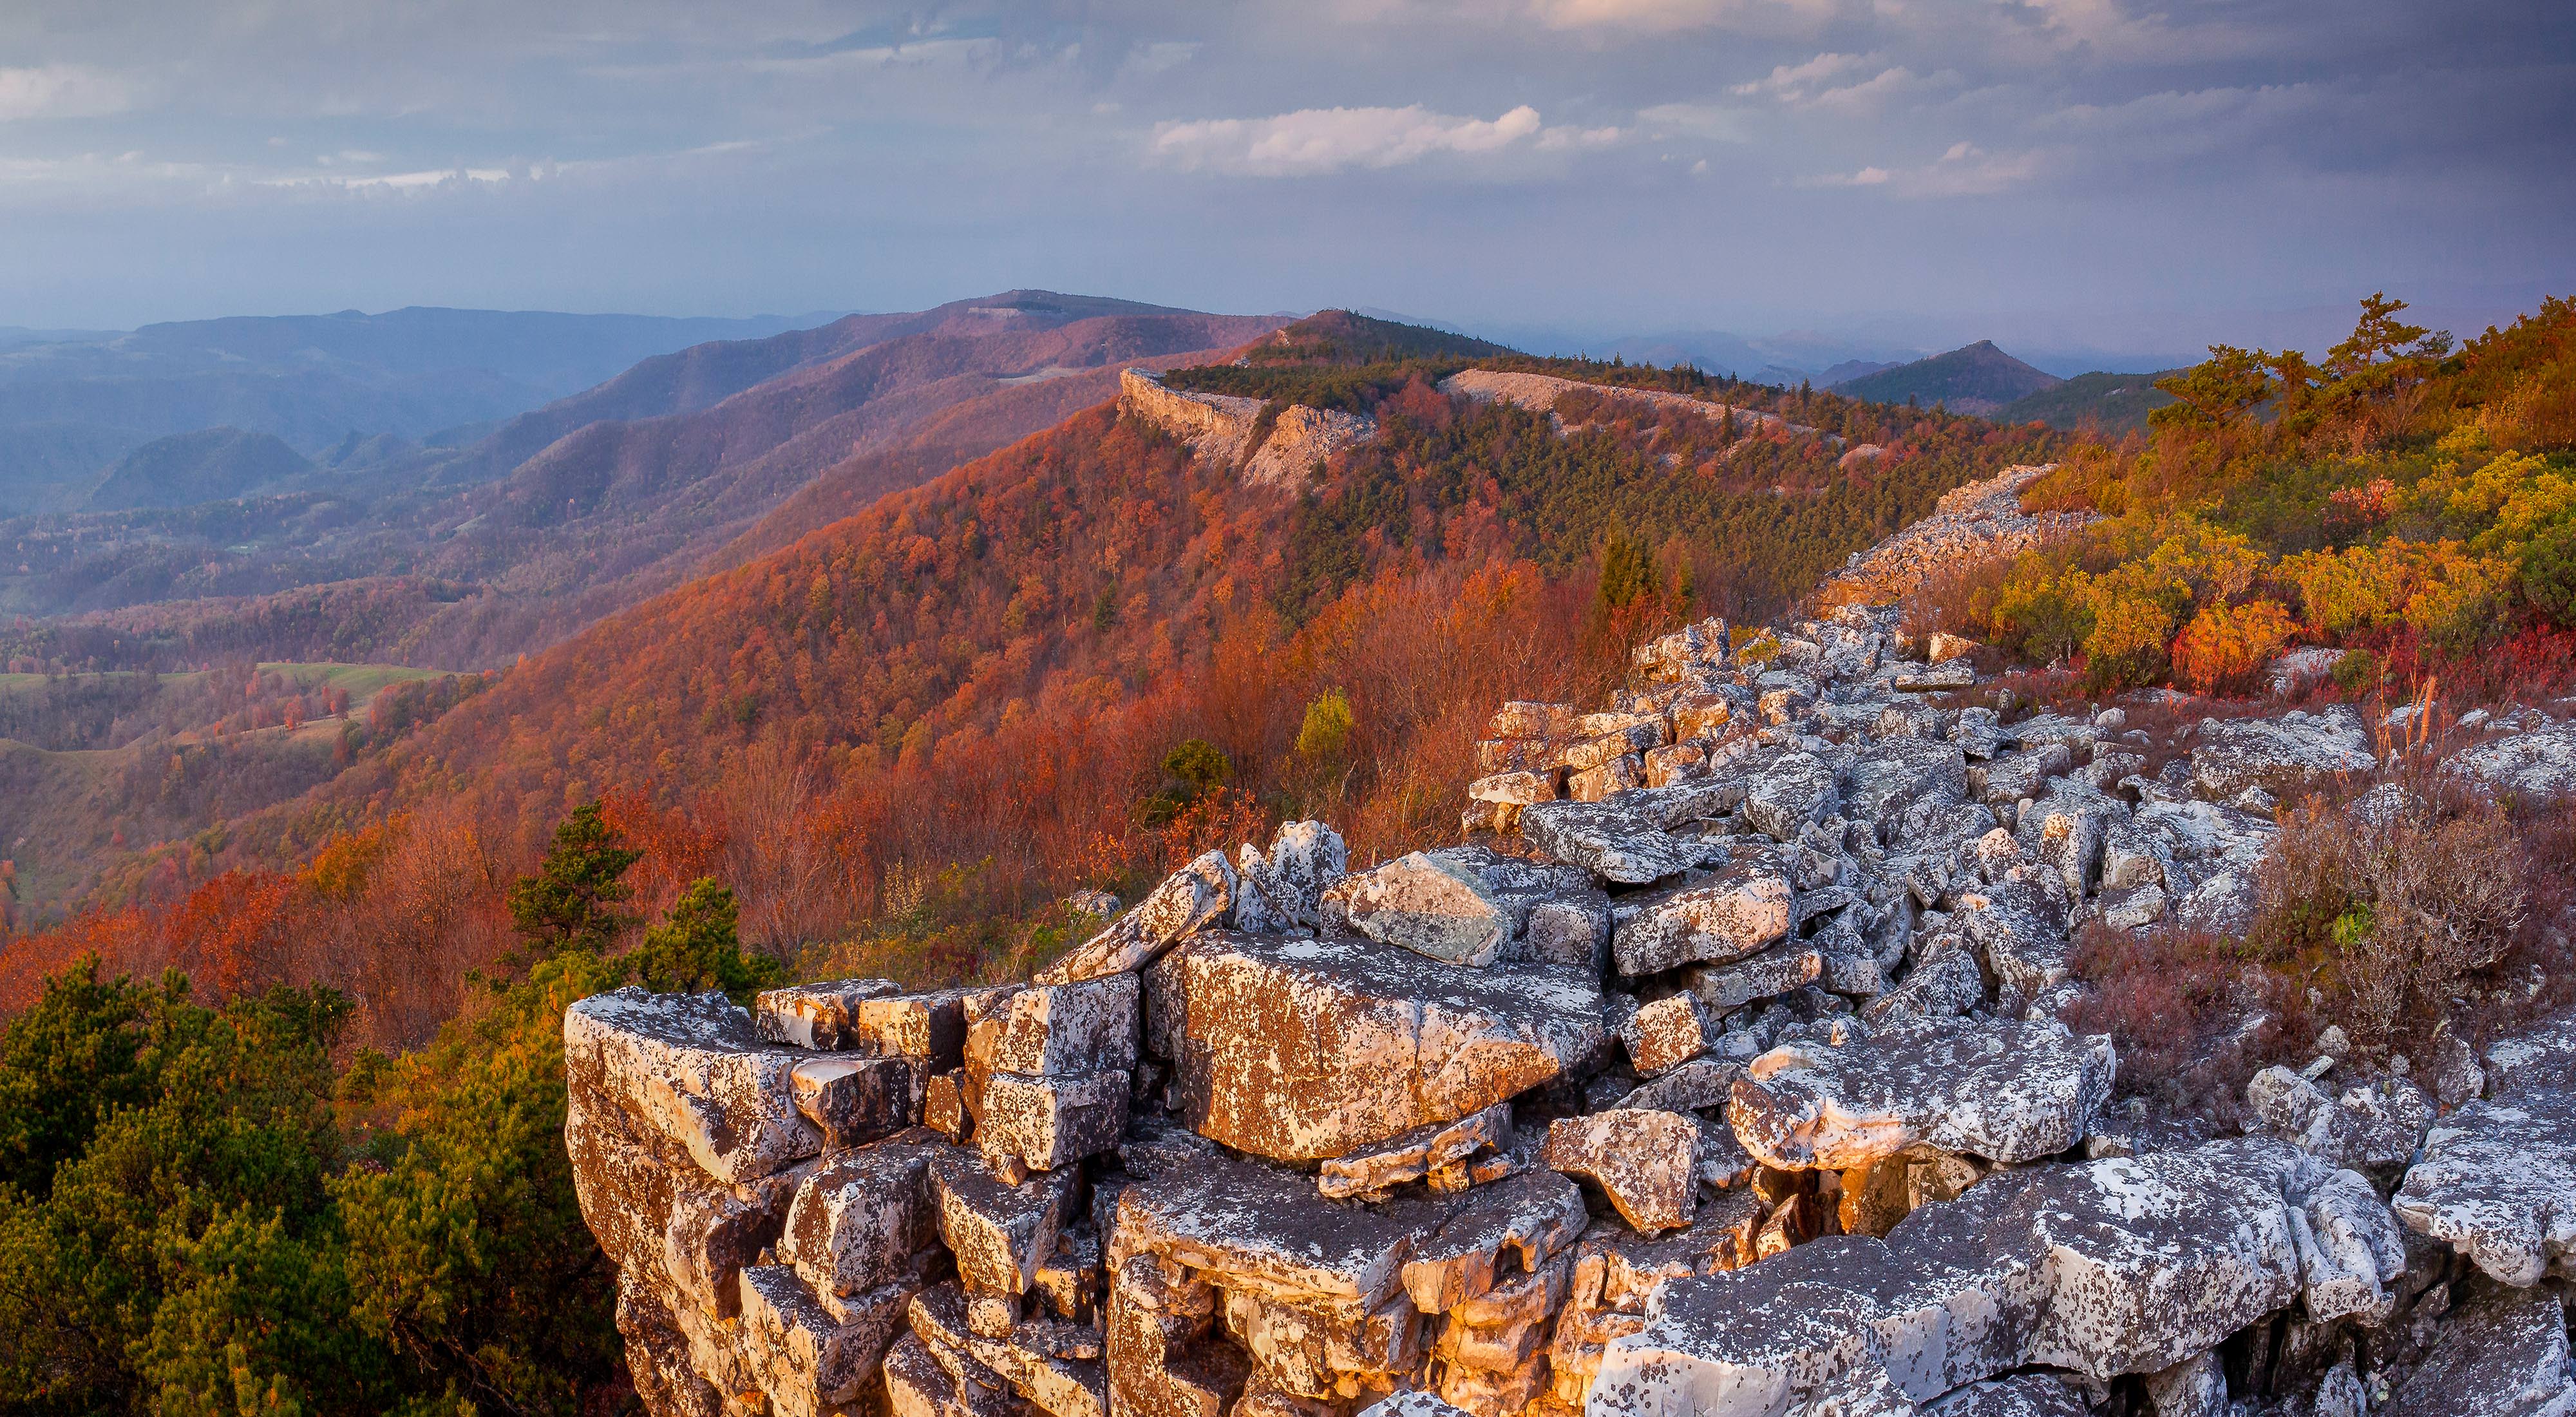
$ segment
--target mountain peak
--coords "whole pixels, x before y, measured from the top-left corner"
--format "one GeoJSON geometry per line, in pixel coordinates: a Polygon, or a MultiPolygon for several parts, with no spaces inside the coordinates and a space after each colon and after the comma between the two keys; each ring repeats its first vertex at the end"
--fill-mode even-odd
{"type": "Polygon", "coordinates": [[[1895,403],[1911,399],[1923,405],[1939,403],[1955,412],[1984,414],[2064,381],[2006,353],[1990,340],[1980,340],[1950,351],[1848,380],[1835,388],[1839,394],[1874,402],[1895,403]]]}

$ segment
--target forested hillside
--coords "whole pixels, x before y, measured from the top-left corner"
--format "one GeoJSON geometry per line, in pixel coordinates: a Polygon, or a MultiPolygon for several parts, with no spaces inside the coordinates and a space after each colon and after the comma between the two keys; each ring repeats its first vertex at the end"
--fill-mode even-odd
{"type": "MultiPolygon", "coordinates": [[[[2362,705],[2390,732],[2433,731],[2408,702],[2506,706],[2576,688],[2576,302],[2454,347],[2379,299],[2326,359],[2226,348],[2162,384],[2176,402],[2116,444],[1947,413],[1715,381],[1694,371],[1523,359],[1335,315],[1169,383],[1366,414],[1377,430],[1294,491],[1261,485],[1106,404],[628,610],[496,676],[387,689],[350,764],[308,793],[128,860],[97,905],[0,945],[0,1337],[0,1406],[34,1411],[178,1410],[212,1392],[239,1406],[326,1412],[600,1411],[623,1400],[601,1257],[576,1218],[561,1149],[563,1003],[616,982],[742,991],[783,975],[891,974],[912,983],[1018,975],[1090,926],[1060,898],[1078,886],[1129,892],[1194,854],[1295,814],[1333,821],[1362,862],[1453,834],[1487,714],[1507,697],[1595,702],[1623,680],[1639,636],[1713,610],[1745,622],[1784,611],[1850,552],[1927,511],[1943,491],[2014,463],[2056,462],[2025,505],[2100,513],[2090,528],[2009,559],[1953,565],[1914,595],[1913,626],[1973,635],[2021,701],[2073,703],[2148,688],[2362,705]],[[1541,412],[1440,388],[1471,364],[1589,383],[1541,412]],[[2318,648],[2319,677],[2274,689],[2262,671],[2290,647],[2318,648]],[[1620,391],[1657,391],[1745,412],[1715,417],[1620,391]]],[[[277,733],[300,680],[61,684],[37,675],[0,696],[9,729],[70,752],[212,731],[197,707],[251,715],[224,733],[277,733]]],[[[2139,1014],[2213,984],[2121,977],[2113,1002],[2139,1014]]],[[[2135,697],[2136,720],[2229,706],[2135,697]]]]}

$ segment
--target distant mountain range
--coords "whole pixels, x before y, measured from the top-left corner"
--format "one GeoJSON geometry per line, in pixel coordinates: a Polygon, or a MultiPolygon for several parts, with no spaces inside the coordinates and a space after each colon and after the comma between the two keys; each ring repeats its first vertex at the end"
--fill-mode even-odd
{"type": "Polygon", "coordinates": [[[306,456],[319,455],[352,439],[382,435],[431,444],[466,443],[494,422],[600,383],[651,356],[713,341],[757,339],[830,321],[830,315],[705,319],[415,308],[379,313],[237,318],[158,324],[123,332],[0,329],[0,514],[77,504],[90,481],[118,459],[156,438],[223,426],[274,436],[306,456]]]}

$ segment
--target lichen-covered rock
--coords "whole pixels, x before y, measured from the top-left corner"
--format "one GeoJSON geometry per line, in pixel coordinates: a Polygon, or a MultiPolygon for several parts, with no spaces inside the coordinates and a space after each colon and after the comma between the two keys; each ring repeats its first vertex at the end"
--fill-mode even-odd
{"type": "Polygon", "coordinates": [[[1332,1159],[1421,1126],[1456,1120],[1557,1077],[1603,1047],[1598,988],[1580,972],[1551,966],[1508,964],[1467,972],[1367,938],[1284,940],[1214,933],[1192,940],[1157,966],[1149,982],[1151,1042],[1173,1067],[1172,1095],[1182,1116],[1201,1134],[1255,1155],[1294,1160],[1332,1159]]]}
{"type": "Polygon", "coordinates": [[[1663,1074],[1706,1051],[1718,1035],[1717,1021],[1710,1018],[1694,997],[1687,994],[1677,994],[1642,1005],[1618,1029],[1634,1069],[1646,1078],[1663,1074]]]}
{"type": "Polygon", "coordinates": [[[1519,822],[1523,839],[1553,860],[1584,868],[1607,882],[1642,885],[1681,873],[1723,852],[1722,844],[1672,834],[1650,816],[1629,803],[1621,797],[1592,802],[1537,803],[1524,809],[1519,822]]]}
{"type": "Polygon", "coordinates": [[[790,1072],[811,1056],[761,1040],[750,1014],[719,994],[655,994],[629,986],[578,1001],[565,1012],[564,1031],[568,1068],[588,1071],[610,1100],[682,1145],[707,1174],[728,1183],[757,1179],[819,1152],[823,1133],[796,1109],[790,1072]]]}
{"type": "Polygon", "coordinates": [[[913,1271],[915,1257],[939,1243],[938,1206],[928,1183],[930,1162],[943,1148],[918,1132],[837,1154],[807,1178],[796,1191],[777,1245],[778,1258],[819,1290],[846,1295],[893,1283],[913,1271]]]}
{"type": "Polygon", "coordinates": [[[1752,828],[1783,842],[1795,840],[1805,828],[1831,814],[1841,805],[1833,767],[1809,752],[1792,752],[1775,757],[1745,781],[1746,796],[1739,813],[1752,828]]]}
{"type": "Polygon", "coordinates": [[[855,1019],[866,1000],[901,993],[900,985],[887,979],[852,979],[805,984],[760,992],[755,1001],[754,1016],[759,1034],[768,1041],[821,1051],[860,1047],[865,1038],[855,1019]]]}
{"type": "Polygon", "coordinates": [[[1864,1166],[1919,1145],[2016,1164],[2063,1151],[2080,1141],[2093,1115],[2108,1098],[2116,1065],[2107,1036],[2075,1037],[2055,1022],[1895,1021],[1839,1048],[1810,1043],[1789,1044],[1756,1058],[1734,1087],[1727,1113],[1738,1137],[1757,1159],[1778,1168],[1843,1170],[1864,1166]]]}
{"type": "MultiPolygon", "coordinates": [[[[1426,1125],[1345,1156],[1324,1162],[1318,1174],[1318,1188],[1323,1195],[1338,1198],[1378,1191],[1437,1174],[1455,1173],[1463,1184],[1465,1165],[1481,1152],[1500,1152],[1513,1143],[1510,1104],[1500,1102],[1460,1120],[1426,1125]]],[[[1464,1189],[1462,1183],[1446,1189],[1464,1189]]]]}
{"type": "Polygon", "coordinates": [[[1347,869],[1347,848],[1341,837],[1322,821],[1300,820],[1281,824],[1266,854],[1246,842],[1240,853],[1232,920],[1237,929],[1278,932],[1324,924],[1320,903],[1325,893],[1344,877],[1347,869]]]}
{"type": "Polygon", "coordinates": [[[1618,923],[1612,934],[1612,953],[1621,973],[1633,976],[1655,973],[1693,962],[1727,963],[1753,954],[1785,937],[1791,927],[1794,892],[1786,876],[1775,864],[1750,852],[1714,877],[1657,895],[1618,923]]]}
{"type": "Polygon", "coordinates": [[[2562,1297],[2548,1288],[2490,1290],[2459,1307],[2445,1322],[2435,1346],[2382,1411],[2389,1417],[2563,1417],[2576,1412],[2576,1369],[2572,1369],[2567,1320],[2562,1297]]]}
{"type": "Polygon", "coordinates": [[[1580,1236],[1589,1218],[1578,1186],[1554,1170],[1533,1169],[1472,1190],[1431,1235],[1416,1239],[1399,1273],[1416,1307],[1427,1313],[1446,1313],[1491,1291],[1508,1258],[1523,1273],[1535,1272],[1580,1236]]]}
{"type": "Polygon", "coordinates": [[[1209,851],[1185,865],[1104,930],[1034,976],[1034,982],[1041,985],[1071,983],[1140,970],[1153,963],[1177,941],[1229,920],[1240,884],[1237,873],[1222,851],[1209,851]]]}
{"type": "Polygon", "coordinates": [[[2195,787],[2208,799],[2225,802],[2257,786],[2278,795],[2314,789],[2344,775],[2368,773],[2376,768],[2378,760],[2368,731],[2350,707],[2338,704],[2316,715],[2294,709],[2279,719],[2202,719],[2190,760],[2195,787]]]}
{"type": "Polygon", "coordinates": [[[2515,1286],[2533,1285],[2576,1250],[2576,1091],[2526,1089],[2471,1104],[2435,1123],[2426,1136],[2422,1156],[2408,1171],[2392,1202],[2398,1216],[2412,1229],[2453,1246],[2493,1279],[2515,1286]]]}
{"type": "Polygon", "coordinates": [[[1480,969],[1500,958],[1511,939],[1513,923],[1509,912],[1473,865],[1441,853],[1414,852],[1366,872],[1347,877],[1329,893],[1323,908],[1370,938],[1456,965],[1480,969]]]}
{"type": "Polygon", "coordinates": [[[1790,1406],[1923,1403],[1971,1383],[2027,1366],[2060,1367],[2098,1379],[2170,1369],[2299,1294],[2299,1260],[2288,1187],[2309,1177],[2289,1150],[2223,1142],[2188,1151],[2012,1171],[1990,1178],[1954,1202],[1915,1211],[1884,1240],[1831,1236],[1796,1246],[1748,1268],[1677,1281],[1664,1290],[1659,1316],[1639,1332],[1610,1343],[1587,1410],[1597,1413],[1775,1414],[1790,1406]]]}
{"type": "Polygon", "coordinates": [[[797,1272],[786,1266],[758,1266],[742,1271],[741,1325],[753,1340],[746,1347],[761,1390],[780,1417],[823,1417],[859,1395],[861,1388],[877,1375],[880,1361],[901,1328],[915,1286],[895,1286],[845,1298],[819,1297],[797,1272]]]}
{"type": "Polygon", "coordinates": [[[1108,1263],[1115,1269],[1134,1255],[1151,1254],[1210,1276],[1224,1286],[1306,1298],[1355,1310],[1372,1310],[1400,1292],[1402,1268],[1418,1244],[1436,1234],[1449,1213],[1449,1206],[1401,1198],[1372,1208],[1325,1200],[1307,1175],[1211,1154],[1127,1186],[1119,1194],[1108,1263]]]}
{"type": "Polygon", "coordinates": [[[1071,1076],[1133,1069],[1137,1056],[1140,985],[1134,974],[1118,974],[1079,982],[1029,986],[1010,995],[994,1013],[996,1026],[986,1061],[994,1071],[1020,1074],[1071,1076]]]}
{"type": "Polygon", "coordinates": [[[1070,1221],[1080,1178],[1068,1171],[1043,1173],[1015,1186],[1000,1176],[975,1153],[951,1149],[933,1155],[929,1165],[930,1184],[937,1203],[938,1232],[956,1259],[959,1276],[971,1287],[995,1293],[1023,1294],[1033,1286],[1037,1272],[1053,1255],[1057,1233],[1070,1221]]]}
{"type": "Polygon", "coordinates": [[[1131,1078],[1125,1070],[1069,1076],[994,1072],[985,1083],[975,1137],[977,1146],[991,1159],[1012,1158],[1025,1167],[1041,1171],[1056,1169],[1114,1148],[1126,1118],[1131,1078]]]}
{"type": "Polygon", "coordinates": [[[2454,753],[2442,764],[2444,774],[2528,801],[2544,801],[2576,795],[2576,720],[2565,720],[2532,730],[2496,737],[2454,753]]]}
{"type": "Polygon", "coordinates": [[[1553,1170],[1590,1179],[1600,1186],[1631,1228],[1645,1234],[1690,1224],[1697,1190],[1700,1129],[1695,1119],[1673,1112],[1615,1109],[1552,1122],[1539,1161],[1553,1170]]]}

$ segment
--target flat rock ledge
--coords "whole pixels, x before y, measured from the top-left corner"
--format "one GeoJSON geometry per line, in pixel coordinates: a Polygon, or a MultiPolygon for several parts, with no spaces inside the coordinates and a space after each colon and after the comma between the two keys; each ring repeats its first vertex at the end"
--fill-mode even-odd
{"type": "MultiPolygon", "coordinates": [[[[1633,684],[1600,708],[1514,702],[1487,726],[1458,844],[1362,863],[1318,821],[1184,863],[1027,982],[921,992],[881,979],[812,982],[733,1002],[621,988],[566,1012],[567,1147],[585,1219],[618,1272],[617,1317],[641,1405],[656,1417],[1506,1417],[1788,1417],[2136,1417],[2365,1417],[2374,1404],[2428,1417],[2576,1417],[2563,1301],[2576,1259],[2576,1017],[2436,1063],[2426,1081],[2327,1088],[2280,1068],[2248,1090],[2259,1135],[2168,1146],[2125,1124],[2110,1043],[2065,1029],[2077,929],[2220,928],[2241,917],[2272,839],[2268,794],[2375,769],[2370,735],[2343,712],[2197,724],[2189,758],[2144,776],[2150,743],[2113,708],[2084,719],[1991,707],[1966,647],[1909,641],[1891,607],[1856,604],[1750,637],[1711,620],[1640,647],[1633,684]]],[[[2015,505],[2030,468],[1945,498],[1942,518],[1845,585],[1912,576],[1954,548],[2048,534],[2015,505]]],[[[2518,796],[2555,792],[2568,728],[2526,710],[2449,770],[2518,796]]],[[[1155,387],[1128,391],[1211,457],[1249,460],[1250,412],[1155,387]]]]}

